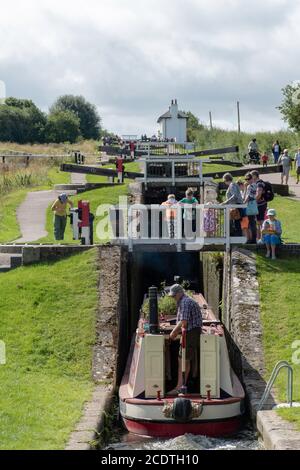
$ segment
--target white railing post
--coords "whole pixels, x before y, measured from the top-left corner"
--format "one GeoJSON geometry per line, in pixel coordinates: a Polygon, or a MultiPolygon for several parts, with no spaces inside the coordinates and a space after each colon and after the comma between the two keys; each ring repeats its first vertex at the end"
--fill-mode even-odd
{"type": "Polygon", "coordinates": [[[199,178],[200,184],[202,187],[203,183],[203,163],[201,159],[199,161],[199,178]]]}
{"type": "Polygon", "coordinates": [[[147,188],[147,159],[146,157],[144,164],[144,180],[145,188],[147,188]]]}
{"type": "Polygon", "coordinates": [[[224,223],[225,227],[225,237],[226,251],[229,251],[230,249],[230,209],[229,207],[225,207],[225,219],[224,223]]]}
{"type": "Polygon", "coordinates": [[[171,162],[172,166],[172,185],[175,186],[175,162],[174,160],[171,162]]]}
{"type": "Polygon", "coordinates": [[[133,247],[132,230],[132,211],[131,207],[129,207],[128,212],[128,231],[127,229],[128,235],[128,246],[129,252],[131,252],[133,251],[133,247]]]}
{"type": "Polygon", "coordinates": [[[177,227],[177,251],[182,251],[182,236],[183,232],[182,228],[183,223],[182,212],[182,207],[179,205],[177,205],[176,210],[177,221],[176,219],[177,227]]]}

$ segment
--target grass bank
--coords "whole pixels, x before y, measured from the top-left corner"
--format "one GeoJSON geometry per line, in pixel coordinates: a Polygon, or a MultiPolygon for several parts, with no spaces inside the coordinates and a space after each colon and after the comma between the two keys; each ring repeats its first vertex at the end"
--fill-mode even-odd
{"type": "Polygon", "coordinates": [[[13,168],[7,175],[0,174],[0,243],[13,241],[21,236],[16,214],[17,209],[24,199],[29,191],[33,191],[53,189],[54,184],[66,184],[70,182],[70,173],[61,172],[57,166],[38,166],[34,168],[24,169],[14,174],[13,168]]]}
{"type": "Polygon", "coordinates": [[[92,250],[52,263],[45,263],[16,269],[0,276],[0,290],[6,294],[2,296],[0,307],[0,323],[1,339],[6,343],[7,363],[0,366],[1,393],[0,398],[0,449],[62,449],[81,414],[84,402],[90,398],[93,387],[91,376],[92,350],[95,339],[95,313],[97,305],[97,290],[96,251],[92,250]]]}
{"type": "Polygon", "coordinates": [[[14,191],[5,195],[0,196],[0,243],[3,243],[14,240],[20,237],[21,235],[19,227],[17,220],[16,212],[17,208],[22,202],[26,196],[27,190],[23,189],[19,189],[21,190],[14,191]]]}
{"type": "MultiPolygon", "coordinates": [[[[211,130],[207,127],[203,127],[202,129],[190,131],[190,139],[196,142],[200,149],[220,148],[229,146],[238,145],[241,158],[247,151],[247,147],[250,141],[254,137],[256,137],[259,148],[262,152],[267,151],[271,155],[272,144],[278,139],[283,149],[287,147],[292,154],[298,149],[300,140],[299,134],[291,131],[279,130],[275,132],[266,132],[260,131],[252,133],[233,131],[215,128],[211,130]]],[[[235,156],[228,154],[223,156],[229,160],[235,156]]]]}
{"type": "Polygon", "coordinates": [[[289,198],[276,195],[273,201],[271,201],[267,207],[276,209],[277,213],[277,218],[281,221],[282,225],[283,232],[282,237],[284,243],[296,242],[300,242],[300,202],[289,198]]]}
{"type": "Polygon", "coordinates": [[[59,155],[66,154],[74,150],[79,150],[85,153],[93,153],[98,152],[99,141],[91,140],[83,140],[74,144],[66,143],[60,143],[38,144],[21,144],[6,142],[0,142],[0,148],[1,152],[5,153],[12,152],[21,152],[25,153],[36,154],[59,155]]]}
{"type": "MultiPolygon", "coordinates": [[[[300,265],[299,258],[288,258],[271,261],[261,256],[257,256],[257,263],[259,279],[260,296],[261,304],[261,314],[263,330],[263,342],[267,372],[266,379],[268,379],[276,362],[280,360],[286,360],[293,365],[294,371],[294,401],[300,401],[300,361],[298,360],[298,364],[293,363],[293,355],[298,348],[298,359],[300,356],[300,347],[293,349],[293,342],[300,340],[300,299],[299,295],[300,275],[300,265]]],[[[276,392],[280,401],[286,402],[286,370],[280,372],[276,385],[276,392]]],[[[279,414],[286,419],[295,423],[300,431],[300,408],[279,410],[279,414]]]]}

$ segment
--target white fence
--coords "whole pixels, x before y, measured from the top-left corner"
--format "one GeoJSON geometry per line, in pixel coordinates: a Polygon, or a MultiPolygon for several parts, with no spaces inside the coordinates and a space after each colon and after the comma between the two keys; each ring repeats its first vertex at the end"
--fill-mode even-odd
{"type": "Polygon", "coordinates": [[[232,219],[234,209],[247,207],[246,206],[211,204],[200,204],[194,205],[186,204],[169,207],[158,205],[151,205],[136,204],[129,206],[120,206],[110,210],[110,219],[112,238],[113,243],[128,245],[130,252],[138,245],[176,245],[178,252],[184,248],[190,250],[198,250],[207,245],[218,245],[229,251],[232,244],[245,244],[247,239],[239,233],[235,233],[239,224],[232,219]]]}
{"type": "Polygon", "coordinates": [[[170,184],[174,186],[178,183],[193,184],[202,185],[205,178],[203,178],[203,164],[206,160],[199,159],[192,157],[176,157],[149,157],[139,160],[144,162],[144,175],[142,178],[138,178],[137,181],[143,182],[146,187],[148,183],[157,183],[170,184]]]}

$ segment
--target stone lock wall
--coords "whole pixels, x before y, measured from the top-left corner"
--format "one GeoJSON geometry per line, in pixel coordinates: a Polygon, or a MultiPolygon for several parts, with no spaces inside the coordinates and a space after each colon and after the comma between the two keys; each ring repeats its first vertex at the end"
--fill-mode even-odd
{"type": "MultiPolygon", "coordinates": [[[[223,321],[227,331],[227,338],[229,350],[234,369],[240,378],[245,388],[250,415],[254,421],[256,414],[257,407],[266,385],[263,376],[265,370],[262,339],[262,328],[260,318],[259,288],[258,284],[256,266],[255,255],[249,251],[244,249],[237,249],[225,254],[224,263],[223,308],[223,321]]],[[[272,407],[275,403],[271,396],[265,407],[272,407]]]]}
{"type": "Polygon", "coordinates": [[[102,381],[109,382],[114,386],[120,381],[120,376],[124,366],[127,355],[127,316],[128,312],[127,289],[127,251],[119,247],[106,245],[98,248],[98,260],[100,272],[99,281],[99,302],[96,321],[96,343],[94,348],[93,377],[96,382],[102,381]]]}

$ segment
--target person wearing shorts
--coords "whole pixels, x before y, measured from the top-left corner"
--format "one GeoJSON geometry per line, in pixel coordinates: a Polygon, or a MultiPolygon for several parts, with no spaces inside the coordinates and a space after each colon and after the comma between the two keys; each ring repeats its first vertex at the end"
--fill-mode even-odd
{"type": "Polygon", "coordinates": [[[283,152],[283,154],[279,157],[278,164],[278,165],[282,165],[282,170],[283,168],[281,175],[281,184],[283,184],[284,178],[285,176],[285,182],[286,186],[288,184],[289,174],[291,166],[292,160],[290,156],[288,155],[288,151],[286,148],[283,152]]]}
{"type": "MultiPolygon", "coordinates": [[[[183,287],[178,284],[174,284],[170,289],[169,295],[175,298],[177,305],[177,316],[176,325],[170,335],[170,340],[175,341],[179,333],[184,329],[186,330],[186,364],[185,368],[186,374],[186,381],[192,368],[197,360],[200,346],[200,339],[202,324],[202,311],[198,303],[193,299],[185,294],[183,287]]],[[[183,385],[182,376],[182,363],[181,359],[182,355],[182,348],[180,346],[178,366],[178,378],[176,387],[168,394],[177,394],[183,385]]]]}
{"type": "Polygon", "coordinates": [[[272,257],[274,261],[276,258],[276,246],[281,245],[281,237],[282,231],[281,222],[276,219],[276,211],[273,209],[269,209],[267,213],[267,218],[264,222],[262,228],[263,242],[266,246],[267,251],[265,256],[268,258],[272,257]]]}
{"type": "Polygon", "coordinates": [[[295,155],[295,166],[297,181],[296,179],[296,184],[300,183],[299,182],[300,174],[300,148],[299,148],[297,153],[295,155]]]}

